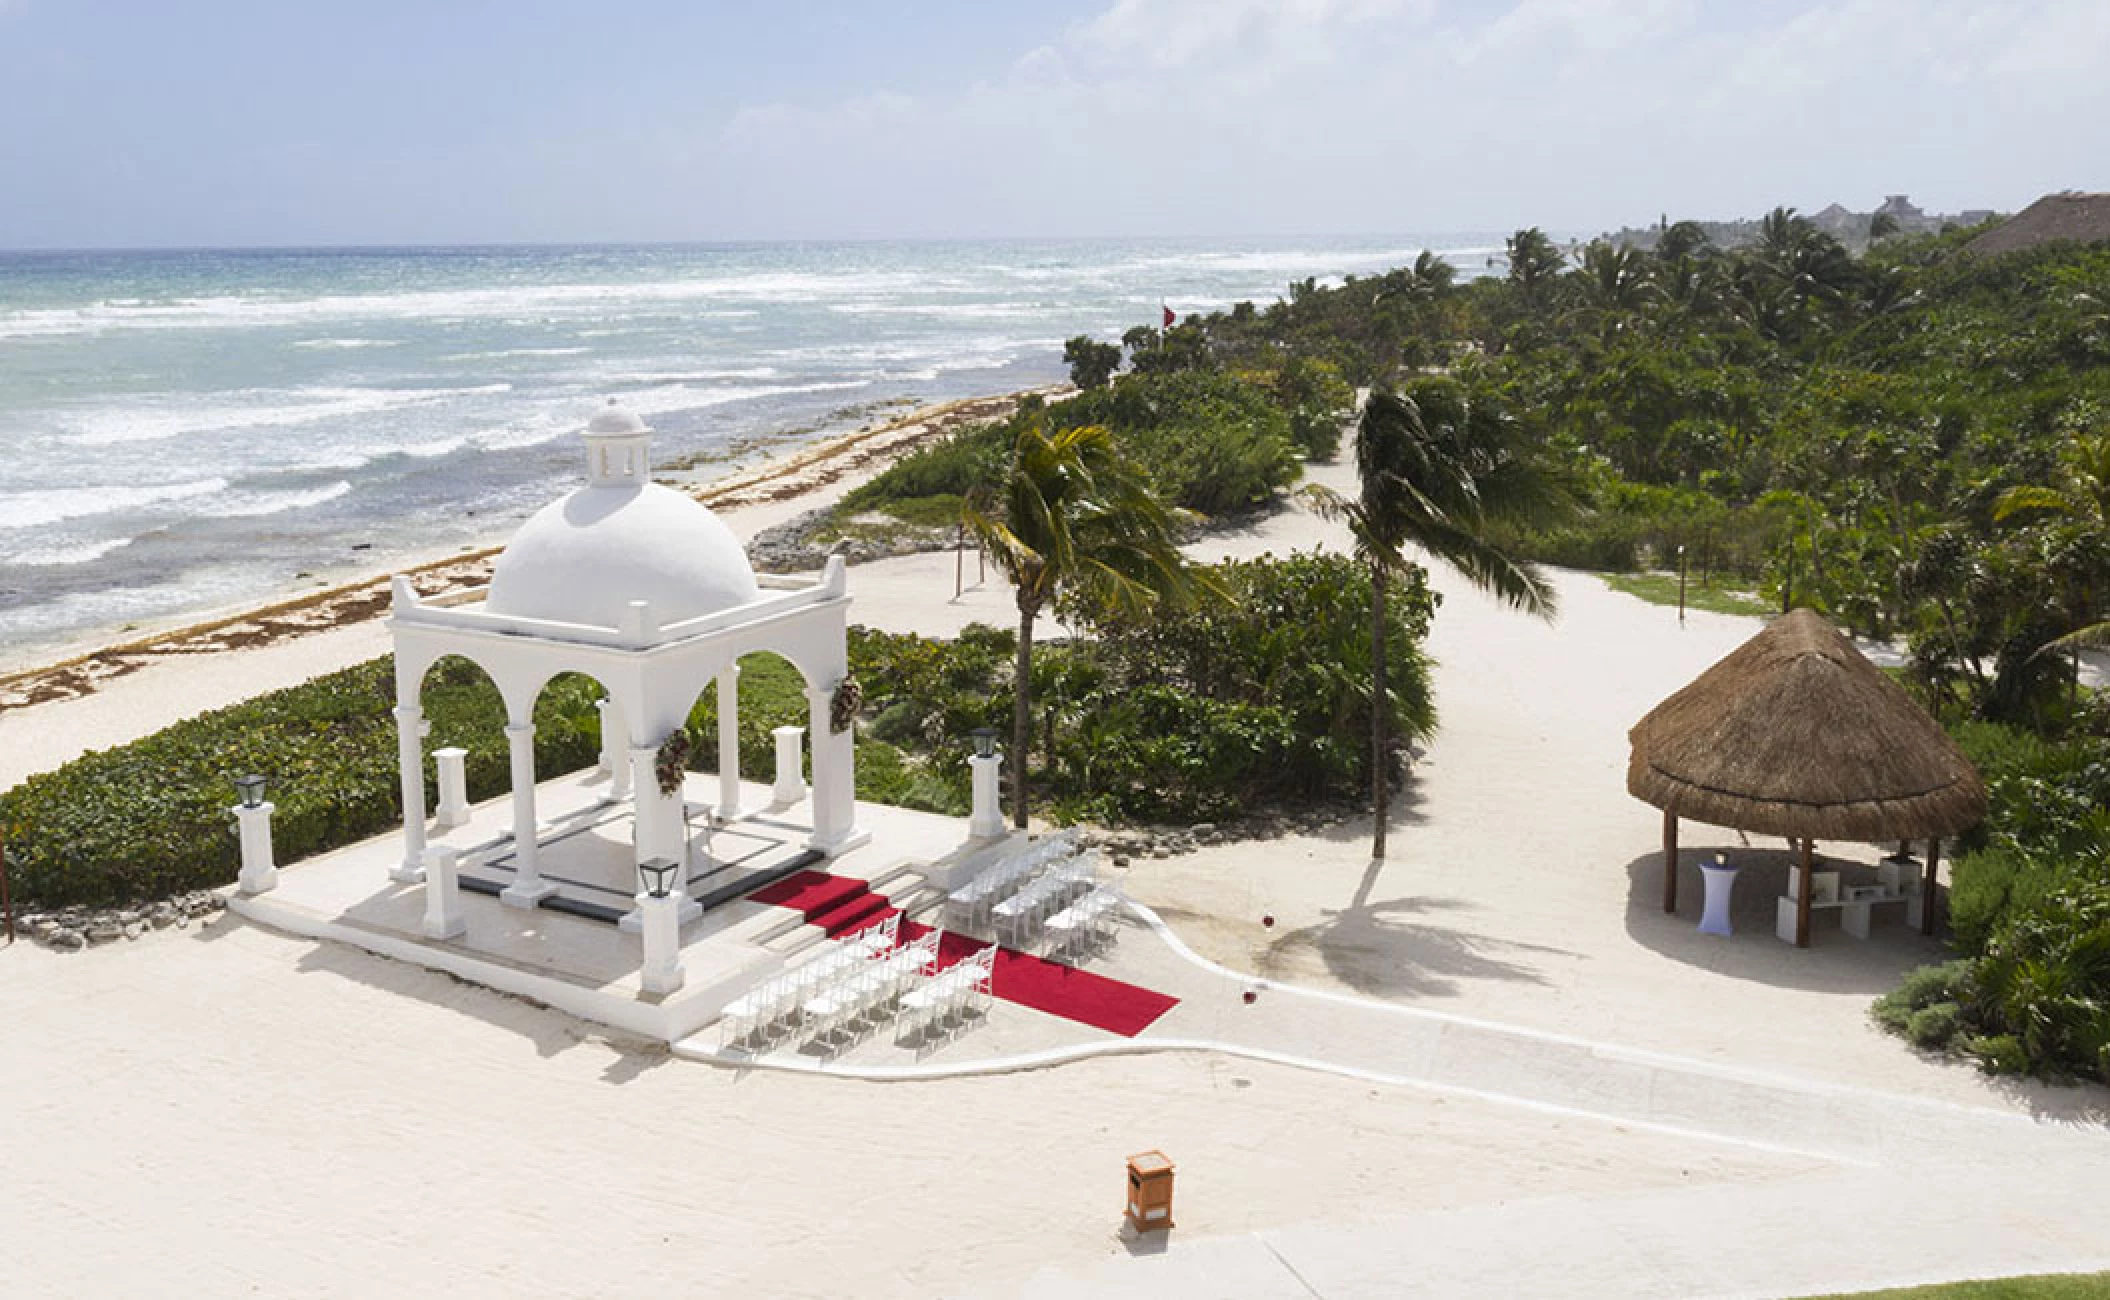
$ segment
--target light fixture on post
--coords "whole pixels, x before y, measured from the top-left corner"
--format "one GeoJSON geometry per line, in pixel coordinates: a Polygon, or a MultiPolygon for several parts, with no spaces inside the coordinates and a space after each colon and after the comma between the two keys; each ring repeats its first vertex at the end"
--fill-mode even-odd
{"type": "Polygon", "coordinates": [[[1676,548],[1679,570],[1679,585],[1678,618],[1679,624],[1682,628],[1685,623],[1687,574],[1686,547],[1681,542],[1676,548]]]}
{"type": "Polygon", "coordinates": [[[645,891],[652,899],[664,899],[670,894],[674,878],[679,869],[678,863],[666,858],[652,858],[640,863],[638,868],[645,891]]]}
{"type": "Polygon", "coordinates": [[[259,774],[249,774],[234,778],[233,782],[239,793],[242,807],[252,809],[262,806],[268,781],[267,777],[259,774]]]}
{"type": "Polygon", "coordinates": [[[995,753],[997,739],[1000,733],[994,728],[985,726],[973,729],[970,733],[975,755],[982,758],[992,757],[995,753]]]}

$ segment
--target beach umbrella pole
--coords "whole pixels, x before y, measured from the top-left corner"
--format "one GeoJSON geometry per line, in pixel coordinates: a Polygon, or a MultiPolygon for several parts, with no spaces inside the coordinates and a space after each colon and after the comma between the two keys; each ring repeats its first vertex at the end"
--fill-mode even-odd
{"type": "Polygon", "coordinates": [[[1667,913],[1675,913],[1677,906],[1677,885],[1678,819],[1675,813],[1667,809],[1664,813],[1663,840],[1664,883],[1663,890],[1663,910],[1667,913]]]}
{"type": "Polygon", "coordinates": [[[1801,840],[1801,886],[1798,892],[1796,928],[1796,947],[1805,948],[1810,946],[1811,901],[1814,891],[1813,868],[1813,839],[1806,837],[1801,840]]]}

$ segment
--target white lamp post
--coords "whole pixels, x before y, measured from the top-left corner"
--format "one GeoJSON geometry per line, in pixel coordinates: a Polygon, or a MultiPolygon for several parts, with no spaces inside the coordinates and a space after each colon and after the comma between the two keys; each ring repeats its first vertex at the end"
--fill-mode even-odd
{"type": "Polygon", "coordinates": [[[975,753],[969,759],[972,795],[970,837],[979,840],[999,839],[1007,834],[1001,809],[999,776],[1003,757],[996,744],[997,730],[983,726],[971,732],[975,753]]]}
{"type": "Polygon", "coordinates": [[[255,895],[274,889],[277,883],[270,824],[274,806],[264,799],[268,779],[261,775],[251,774],[234,779],[241,801],[232,811],[237,820],[241,852],[241,865],[237,886],[244,895],[255,895]]]}
{"type": "Polygon", "coordinates": [[[673,884],[681,868],[672,859],[654,858],[639,864],[640,891],[635,900],[641,915],[643,947],[641,987],[649,995],[664,996],[678,991],[685,983],[685,972],[680,960],[679,910],[673,884]]]}

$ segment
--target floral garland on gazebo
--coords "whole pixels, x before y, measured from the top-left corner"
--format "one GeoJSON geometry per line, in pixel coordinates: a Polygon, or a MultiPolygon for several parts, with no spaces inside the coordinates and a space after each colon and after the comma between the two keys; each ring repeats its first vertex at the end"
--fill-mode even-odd
{"type": "Polygon", "coordinates": [[[663,796],[672,797],[682,788],[691,751],[691,742],[686,728],[676,728],[663,740],[655,755],[655,777],[660,792],[663,796]]]}
{"type": "Polygon", "coordinates": [[[854,676],[845,676],[837,684],[832,694],[830,712],[830,725],[832,733],[841,734],[849,729],[862,705],[863,693],[861,685],[854,676]]]}

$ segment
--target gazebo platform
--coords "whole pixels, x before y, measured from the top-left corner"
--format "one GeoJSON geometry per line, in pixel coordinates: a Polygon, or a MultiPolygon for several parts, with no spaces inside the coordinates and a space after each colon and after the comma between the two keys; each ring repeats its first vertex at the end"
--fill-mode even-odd
{"type": "MultiPolygon", "coordinates": [[[[234,896],[230,905],[241,915],[277,930],[341,942],[447,973],[628,1032],[672,1043],[714,1021],[725,1005],[823,940],[824,930],[785,908],[749,901],[743,895],[807,865],[811,816],[805,802],[772,806],[769,785],[743,783],[742,815],[706,836],[699,821],[689,887],[707,909],[680,929],[684,987],[663,997],[642,990],[640,938],[614,922],[630,908],[635,876],[629,805],[606,801],[607,777],[588,770],[538,785],[540,872],[558,891],[537,907],[510,907],[494,895],[511,878],[502,842],[511,825],[511,800],[504,795],[473,808],[466,824],[435,834],[430,843],[465,850],[462,877],[466,933],[439,941],[425,935],[426,886],[394,882],[387,873],[402,857],[402,835],[396,831],[281,869],[276,887],[262,894],[234,896]],[[471,866],[466,852],[480,848],[488,860],[471,866]]],[[[860,803],[857,824],[874,832],[871,844],[828,860],[828,873],[860,880],[911,915],[935,906],[949,882],[972,870],[995,846],[966,842],[962,820],[860,803]]],[[[685,796],[698,804],[717,797],[716,776],[691,774],[685,796]]]]}

